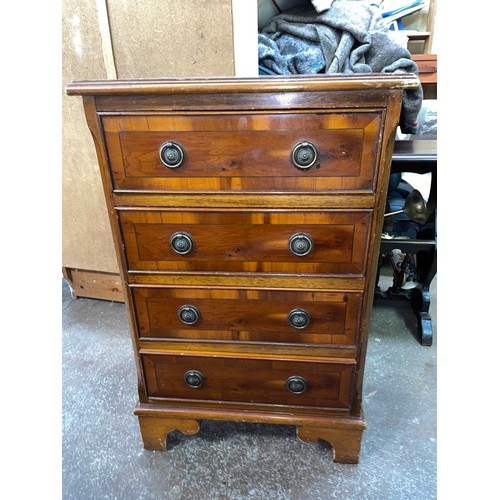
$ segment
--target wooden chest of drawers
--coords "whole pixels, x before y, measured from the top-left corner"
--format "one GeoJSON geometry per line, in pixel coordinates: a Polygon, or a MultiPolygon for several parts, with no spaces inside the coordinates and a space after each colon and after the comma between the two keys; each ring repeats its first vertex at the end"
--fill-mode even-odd
{"type": "Polygon", "coordinates": [[[139,401],[136,411],[146,449],[165,449],[167,433],[173,429],[195,434],[202,418],[296,425],[298,437],[308,442],[321,438],[333,444],[335,462],[357,463],[365,424],[361,404],[364,358],[391,155],[404,89],[418,86],[419,80],[412,75],[320,76],[286,78],[155,80],[71,82],[66,93],[83,96],[87,120],[95,142],[124,286],[137,364],[139,401]]]}

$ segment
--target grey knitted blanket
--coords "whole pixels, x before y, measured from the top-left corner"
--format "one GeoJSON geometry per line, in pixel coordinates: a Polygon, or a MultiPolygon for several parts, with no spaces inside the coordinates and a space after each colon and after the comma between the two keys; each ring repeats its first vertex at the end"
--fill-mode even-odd
{"type": "MultiPolygon", "coordinates": [[[[336,73],[413,73],[418,75],[418,68],[407,49],[399,44],[393,37],[381,19],[378,9],[370,6],[368,2],[336,0],[329,10],[319,14],[311,7],[298,7],[285,12],[273,18],[259,35],[259,64],[275,73],[285,75],[293,74],[336,73]]],[[[402,133],[415,134],[418,130],[417,116],[422,105],[423,91],[421,86],[415,89],[408,89],[404,91],[400,125],[402,133]]]]}

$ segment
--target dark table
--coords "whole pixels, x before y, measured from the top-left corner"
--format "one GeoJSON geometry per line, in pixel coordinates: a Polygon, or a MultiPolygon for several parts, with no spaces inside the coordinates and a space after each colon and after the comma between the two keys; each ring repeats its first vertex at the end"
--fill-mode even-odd
{"type": "Polygon", "coordinates": [[[426,224],[422,226],[415,239],[382,239],[380,248],[379,271],[383,263],[383,256],[397,248],[407,255],[416,254],[418,287],[406,291],[401,287],[405,263],[403,261],[403,267],[400,276],[396,275],[393,285],[383,292],[377,284],[375,292],[375,300],[393,300],[404,299],[409,300],[417,319],[418,334],[421,344],[425,346],[432,346],[432,319],[429,313],[430,299],[429,288],[437,270],[437,140],[410,140],[408,141],[396,141],[392,158],[391,173],[406,172],[413,172],[421,174],[431,172],[431,185],[427,208],[430,215],[426,224]]]}

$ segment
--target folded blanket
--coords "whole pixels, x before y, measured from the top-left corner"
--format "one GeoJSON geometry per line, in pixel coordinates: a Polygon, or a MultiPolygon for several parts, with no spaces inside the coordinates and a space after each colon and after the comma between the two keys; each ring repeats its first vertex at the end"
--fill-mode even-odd
{"type": "MultiPolygon", "coordinates": [[[[368,2],[337,0],[329,10],[319,14],[310,6],[291,9],[273,18],[259,35],[259,64],[278,74],[345,73],[413,73],[418,75],[418,68],[409,51],[401,45],[383,22],[378,8],[370,6],[368,2]]],[[[417,117],[422,104],[423,92],[421,85],[417,89],[404,89],[400,126],[403,133],[415,134],[418,130],[417,117]]]]}

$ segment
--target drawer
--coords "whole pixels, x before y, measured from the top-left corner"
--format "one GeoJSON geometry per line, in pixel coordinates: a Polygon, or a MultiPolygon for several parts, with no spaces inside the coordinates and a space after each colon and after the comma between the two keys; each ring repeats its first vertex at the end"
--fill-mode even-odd
{"type": "Polygon", "coordinates": [[[269,290],[132,287],[131,289],[141,338],[157,338],[251,342],[335,344],[355,344],[357,327],[362,295],[358,292],[291,291],[269,290]]]}
{"type": "Polygon", "coordinates": [[[142,353],[142,359],[149,398],[160,398],[270,404],[313,407],[348,408],[356,364],[354,360],[302,361],[286,359],[224,357],[184,355],[165,353],[142,353]]]}
{"type": "Polygon", "coordinates": [[[150,210],[121,210],[119,215],[129,271],[228,272],[297,273],[315,273],[361,275],[365,273],[368,233],[372,218],[372,210],[287,210],[275,211],[259,210],[150,210]]]}
{"type": "Polygon", "coordinates": [[[340,113],[254,114],[117,116],[103,116],[102,121],[110,164],[114,190],[122,191],[144,190],[160,192],[199,191],[273,191],[277,190],[296,191],[335,191],[358,190],[372,192],[381,122],[381,111],[340,113]],[[298,167],[291,161],[294,152],[298,167]]]}

